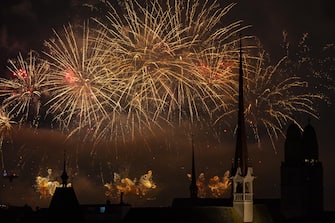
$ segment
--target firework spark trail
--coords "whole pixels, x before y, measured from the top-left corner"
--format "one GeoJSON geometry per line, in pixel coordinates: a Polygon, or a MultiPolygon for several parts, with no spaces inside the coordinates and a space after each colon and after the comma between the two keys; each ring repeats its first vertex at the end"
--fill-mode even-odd
{"type": "Polygon", "coordinates": [[[287,70],[291,72],[301,73],[304,74],[309,81],[310,85],[308,86],[311,91],[315,91],[323,95],[328,104],[332,104],[331,96],[335,89],[335,80],[333,75],[335,70],[334,61],[335,61],[334,57],[335,43],[329,43],[324,45],[320,48],[313,48],[311,42],[312,38],[308,33],[304,33],[296,46],[287,47],[287,51],[288,61],[286,64],[287,70]],[[317,57],[314,55],[318,55],[317,57]]]}
{"type": "MultiPolygon", "coordinates": [[[[285,136],[284,130],[288,123],[293,122],[300,125],[296,115],[301,114],[318,119],[317,109],[313,106],[315,102],[323,100],[323,96],[316,93],[309,93],[308,82],[300,77],[299,74],[290,72],[285,68],[288,57],[283,57],[276,65],[267,65],[270,63],[266,59],[266,52],[259,47],[259,51],[257,56],[245,56],[243,61],[245,80],[244,92],[245,98],[245,116],[246,122],[251,128],[259,146],[261,145],[261,139],[260,135],[265,131],[271,142],[273,148],[276,152],[275,140],[280,136],[285,136]]],[[[226,113],[216,121],[235,113],[236,109],[226,113]]]]}
{"type": "Polygon", "coordinates": [[[223,99],[218,102],[221,104],[216,104],[213,106],[209,106],[214,110],[218,107],[223,108],[222,112],[227,112],[231,104],[236,104],[236,98],[233,96],[237,94],[236,90],[238,89],[238,83],[236,80],[237,74],[233,72],[236,67],[238,63],[236,59],[232,56],[227,55],[223,55],[214,46],[205,50],[198,54],[195,65],[196,72],[205,77],[208,84],[215,92],[218,92],[217,95],[223,99]]]}
{"type": "Polygon", "coordinates": [[[116,101],[113,101],[114,98],[119,98],[118,93],[118,89],[120,85],[113,73],[107,71],[104,66],[104,58],[106,58],[99,49],[100,40],[96,33],[90,32],[89,25],[85,24],[80,29],[82,36],[77,34],[72,26],[64,27],[64,36],[62,36],[55,31],[56,39],[52,39],[46,42],[49,52],[45,53],[49,58],[51,70],[48,75],[48,88],[50,95],[50,99],[47,103],[50,107],[48,112],[53,114],[56,120],[62,123],[62,129],[69,128],[72,134],[83,129],[89,129],[103,117],[106,117],[109,111],[119,112],[119,107],[116,101]]]}
{"type": "MultiPolygon", "coordinates": [[[[153,172],[152,170],[148,170],[145,174],[141,175],[138,180],[135,177],[133,180],[128,177],[123,177],[118,173],[113,173],[113,179],[111,182],[107,183],[104,184],[105,192],[106,197],[113,198],[118,198],[122,192],[126,195],[129,194],[134,194],[139,197],[142,198],[142,197],[146,197],[148,193],[152,190],[156,189],[157,187],[156,183],[153,180],[153,172]]],[[[151,198],[146,198],[149,199],[151,198]]]]}
{"type": "Polygon", "coordinates": [[[321,78],[325,80],[323,82],[325,86],[322,88],[330,91],[329,95],[330,95],[335,92],[335,80],[334,76],[335,70],[335,59],[333,55],[335,55],[335,44],[333,43],[331,44],[326,44],[323,48],[321,53],[322,57],[316,60],[316,64],[319,64],[321,67],[317,70],[313,72],[314,76],[317,80],[321,78]]]}
{"type": "Polygon", "coordinates": [[[9,136],[13,128],[13,124],[17,123],[15,122],[14,122],[7,112],[6,113],[5,109],[1,108],[0,111],[0,134],[2,139],[3,139],[8,136],[9,136]]]}
{"type": "Polygon", "coordinates": [[[1,107],[0,110],[0,144],[1,166],[3,171],[5,169],[3,152],[2,148],[3,142],[3,140],[10,136],[13,129],[13,124],[16,124],[16,122],[12,120],[11,116],[1,107]]]}
{"type": "MultiPolygon", "coordinates": [[[[21,82],[1,79],[8,86],[0,89],[7,107],[11,108],[10,112],[17,116],[25,112],[21,120],[26,120],[30,110],[39,111],[41,93],[45,93],[48,99],[45,105],[49,107],[48,112],[62,125],[62,129],[70,130],[70,135],[79,132],[92,140],[115,140],[115,136],[121,136],[125,141],[139,133],[157,126],[176,123],[221,120],[235,113],[237,85],[238,32],[247,28],[238,21],[223,26],[224,17],[236,4],[230,4],[222,9],[217,2],[194,0],[183,1],[177,0],[162,3],[158,1],[144,3],[136,1],[128,1],[123,4],[124,12],[117,11],[112,5],[108,5],[107,22],[103,22],[98,19],[93,20],[101,26],[94,30],[87,24],[79,28],[79,35],[71,25],[64,27],[64,36],[55,31],[55,38],[45,42],[49,51],[45,53],[49,60],[38,65],[34,56],[27,63],[19,56],[23,69],[13,63],[13,72],[21,82]],[[47,75],[38,76],[47,70],[47,75]],[[47,91],[39,90],[42,85],[47,91]],[[19,103],[9,103],[19,99],[19,103]]],[[[264,64],[264,52],[254,56],[245,53],[244,65],[247,75],[246,98],[247,106],[246,113],[248,122],[254,131],[256,138],[260,142],[259,134],[260,126],[264,126],[272,142],[288,121],[295,121],[293,113],[301,112],[315,117],[316,110],[311,105],[320,96],[315,94],[302,94],[295,89],[307,89],[307,82],[297,77],[280,76],[285,72],[281,67],[284,60],[273,66],[264,64]]]]}
{"type": "MultiPolygon", "coordinates": [[[[129,16],[123,19],[110,14],[109,20],[112,25],[116,26],[111,32],[112,36],[111,40],[115,44],[114,40],[119,38],[120,46],[117,50],[122,50],[122,55],[126,57],[122,63],[126,68],[127,73],[130,77],[129,89],[134,89],[137,93],[138,98],[145,103],[145,108],[153,104],[155,110],[155,114],[160,114],[164,111],[168,111],[167,120],[176,109],[180,119],[183,111],[187,114],[192,121],[202,106],[206,108],[208,106],[201,100],[204,96],[216,98],[217,93],[208,86],[207,81],[202,74],[196,72],[194,63],[195,57],[205,46],[206,39],[201,39],[196,31],[192,31],[194,24],[184,25],[180,17],[183,13],[179,11],[181,7],[176,7],[170,6],[166,11],[157,1],[153,1],[150,9],[143,8],[138,2],[126,4],[127,12],[129,16]],[[121,30],[127,26],[127,32],[115,34],[114,30],[121,30]],[[125,24],[119,23],[125,19],[125,24]]],[[[197,20],[204,21],[212,21],[213,19],[209,19],[199,12],[197,20]]],[[[188,9],[193,11],[199,6],[197,0],[193,7],[188,9]]],[[[215,9],[214,4],[207,8],[210,13],[215,9]]],[[[182,3],[176,0],[177,5],[182,3]]],[[[188,10],[186,13],[192,14],[188,10]]],[[[218,17],[223,17],[223,13],[218,17]]],[[[217,23],[208,25],[213,26],[217,23]]],[[[235,31],[231,28],[230,32],[235,31]]],[[[214,42],[215,38],[210,40],[214,42]]],[[[211,35],[208,39],[213,38],[211,35]]]]}
{"type": "MultiPolygon", "coordinates": [[[[221,178],[217,175],[211,177],[207,180],[204,173],[203,172],[198,175],[196,184],[197,184],[199,190],[198,195],[201,198],[211,197],[214,198],[220,198],[224,197],[229,196],[228,192],[230,191],[231,187],[230,175],[230,171],[227,170],[221,178]]],[[[191,179],[191,174],[186,174],[190,181],[191,179]]]]}
{"type": "Polygon", "coordinates": [[[33,126],[37,126],[40,114],[41,100],[42,95],[46,87],[46,74],[48,71],[49,67],[47,63],[38,57],[35,51],[31,51],[27,59],[23,58],[20,53],[16,60],[9,60],[10,65],[8,68],[13,76],[11,79],[0,78],[0,96],[2,99],[3,108],[7,110],[9,114],[13,115],[21,124],[27,121],[32,121],[33,126]]]}
{"type": "MultiPolygon", "coordinates": [[[[48,198],[53,196],[55,192],[56,188],[61,186],[61,183],[55,180],[52,180],[52,169],[48,169],[47,171],[48,175],[46,177],[39,175],[35,178],[35,184],[36,192],[40,193],[40,198],[48,198]]],[[[67,186],[71,186],[70,182],[67,186]]]]}
{"type": "MultiPolygon", "coordinates": [[[[102,34],[105,38],[103,48],[107,50],[111,61],[105,65],[109,70],[122,75],[124,87],[120,104],[127,112],[126,123],[134,130],[134,123],[147,123],[162,120],[172,123],[180,123],[185,120],[193,122],[202,119],[211,118],[212,112],[218,105],[225,104],[227,100],[231,98],[231,90],[235,87],[227,85],[236,85],[236,81],[230,84],[232,74],[227,71],[231,68],[222,66],[218,69],[218,64],[206,64],[215,67],[210,69],[221,72],[221,82],[209,84],[213,79],[212,74],[207,74],[204,69],[199,68],[204,58],[209,56],[211,51],[215,52],[210,57],[223,64],[224,60],[234,58],[237,52],[236,45],[237,33],[246,28],[238,21],[225,26],[221,24],[223,18],[235,4],[231,4],[222,9],[216,1],[212,3],[206,1],[204,5],[199,1],[178,1],[163,3],[153,1],[144,7],[139,1],[127,1],[124,5],[124,12],[118,12],[112,5],[108,5],[110,11],[106,16],[108,22],[103,22],[98,19],[94,20],[102,26],[102,34]]],[[[110,127],[105,130],[99,129],[101,135],[110,130],[110,127]]]]}

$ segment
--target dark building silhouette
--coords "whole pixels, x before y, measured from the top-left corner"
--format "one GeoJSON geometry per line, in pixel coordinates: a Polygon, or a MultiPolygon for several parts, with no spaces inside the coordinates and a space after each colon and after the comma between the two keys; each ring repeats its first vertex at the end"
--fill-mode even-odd
{"type": "Polygon", "coordinates": [[[281,165],[281,208],[283,216],[288,219],[302,218],[306,219],[310,219],[314,217],[319,217],[323,211],[323,172],[322,163],[319,161],[317,136],[313,127],[309,123],[302,131],[297,124],[292,123],[287,130],[285,145],[285,159],[281,165]]]}
{"type": "Polygon", "coordinates": [[[123,198],[123,193],[121,193],[120,196],[120,202],[115,204],[112,204],[108,199],[105,204],[92,204],[80,205],[84,216],[84,222],[87,223],[108,223],[106,222],[114,223],[118,223],[122,222],[125,217],[128,213],[128,211],[132,208],[130,204],[124,203],[123,198]]]}
{"type": "Polygon", "coordinates": [[[68,176],[66,170],[66,162],[65,151],[64,153],[64,159],[63,172],[61,176],[62,182],[61,187],[57,187],[52,197],[48,210],[48,217],[50,222],[60,222],[68,219],[75,223],[82,223],[84,220],[82,212],[76,195],[73,187],[68,185],[68,176]]]}

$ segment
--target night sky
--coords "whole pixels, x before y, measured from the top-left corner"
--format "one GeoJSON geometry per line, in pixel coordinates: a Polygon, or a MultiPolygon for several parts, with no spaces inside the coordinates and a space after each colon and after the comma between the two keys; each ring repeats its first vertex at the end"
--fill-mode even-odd
{"type": "MultiPolygon", "coordinates": [[[[137,180],[152,170],[152,179],[156,187],[149,190],[144,196],[129,195],[125,197],[125,201],[135,205],[152,206],[163,206],[170,205],[174,197],[189,197],[189,179],[187,175],[191,172],[191,141],[189,131],[183,128],[165,131],[160,137],[142,139],[138,137],[125,145],[102,145],[94,151],[92,144],[79,142],[65,142],[65,138],[61,133],[47,128],[33,129],[20,128],[13,133],[12,140],[3,143],[4,162],[6,169],[16,171],[20,176],[11,182],[4,178],[0,178],[0,201],[18,205],[28,204],[32,206],[48,206],[51,197],[41,197],[35,186],[36,175],[48,176],[47,169],[53,169],[52,178],[59,181],[63,165],[63,151],[67,149],[68,171],[80,203],[102,203],[106,201],[104,183],[112,181],[115,173],[137,180]]],[[[335,42],[335,19],[330,0],[312,1],[297,0],[293,2],[288,0],[276,1],[258,0],[239,1],[229,14],[228,19],[243,20],[243,24],[252,25],[243,34],[248,35],[257,35],[274,60],[282,55],[282,34],[284,30],[288,33],[288,40],[292,46],[296,45],[305,32],[309,33],[313,50],[321,48],[326,44],[335,42]]],[[[3,77],[7,76],[7,60],[17,56],[20,51],[23,55],[31,50],[40,51],[43,47],[43,42],[52,35],[52,29],[58,29],[69,22],[80,22],[94,13],[87,6],[97,4],[98,0],[87,0],[86,7],[77,0],[0,0],[0,70],[3,77]]],[[[280,194],[280,165],[283,160],[284,141],[281,137],[276,143],[276,149],[273,149],[268,140],[264,140],[260,148],[254,141],[249,140],[249,155],[252,160],[255,174],[254,188],[255,198],[278,198],[280,194]]],[[[320,119],[311,121],[318,137],[319,149],[319,157],[324,167],[324,198],[325,210],[335,210],[335,196],[334,163],[335,151],[334,144],[335,108],[330,103],[334,103],[334,90],[329,95],[329,103],[321,104],[318,108],[320,119]]],[[[197,174],[204,173],[207,178],[217,175],[223,176],[225,171],[230,169],[235,146],[234,137],[226,135],[219,142],[208,130],[205,134],[193,128],[197,174]]],[[[335,76],[334,68],[329,76],[335,76]]],[[[307,125],[307,120],[304,120],[302,125],[307,125]]],[[[116,198],[112,202],[119,202],[116,198]]]]}

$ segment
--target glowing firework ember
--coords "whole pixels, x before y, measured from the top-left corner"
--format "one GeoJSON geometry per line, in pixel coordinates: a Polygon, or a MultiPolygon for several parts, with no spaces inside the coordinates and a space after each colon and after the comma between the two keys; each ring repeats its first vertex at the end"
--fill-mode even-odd
{"type": "MultiPolygon", "coordinates": [[[[333,43],[326,44],[320,48],[313,48],[311,43],[312,39],[309,33],[304,33],[297,46],[293,46],[286,42],[287,46],[286,48],[286,52],[288,59],[286,63],[286,70],[289,72],[300,73],[304,75],[309,82],[309,90],[313,92],[318,92],[318,94],[322,95],[328,104],[333,104],[331,96],[335,90],[335,80],[333,74],[335,70],[334,59],[335,44],[333,43]],[[312,56],[314,55],[318,55],[318,57],[312,56]]],[[[285,35],[288,35],[287,31],[285,35]]]]}
{"type": "MultiPolygon", "coordinates": [[[[220,178],[218,175],[214,176],[208,179],[207,180],[204,173],[200,173],[198,177],[196,182],[198,189],[198,197],[203,198],[211,197],[212,198],[221,198],[227,196],[229,196],[228,192],[230,191],[231,185],[231,180],[229,179],[230,175],[230,171],[225,171],[224,176],[220,178]]],[[[191,174],[187,174],[187,176],[191,181],[191,174]]]]}
{"type": "Polygon", "coordinates": [[[118,173],[114,173],[114,178],[112,182],[110,183],[105,183],[104,185],[106,192],[105,190],[105,195],[110,198],[118,198],[122,192],[125,195],[129,194],[133,194],[139,197],[145,197],[150,190],[156,189],[157,185],[154,183],[152,174],[153,176],[152,170],[150,170],[145,174],[143,174],[138,181],[135,177],[133,180],[127,177],[121,178],[121,177],[118,173]]]}
{"type": "MultiPolygon", "coordinates": [[[[60,187],[61,183],[55,180],[52,180],[52,169],[49,169],[47,170],[48,174],[46,177],[41,176],[37,176],[35,180],[36,184],[35,185],[36,191],[40,193],[40,198],[45,198],[52,197],[57,187],[60,187]]],[[[71,184],[66,185],[69,186],[71,186],[71,184]]]]}

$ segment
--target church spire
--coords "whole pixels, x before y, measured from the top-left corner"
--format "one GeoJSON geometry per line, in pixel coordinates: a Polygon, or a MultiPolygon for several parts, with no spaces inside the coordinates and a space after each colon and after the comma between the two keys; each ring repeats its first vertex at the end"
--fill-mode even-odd
{"type": "Polygon", "coordinates": [[[239,166],[241,168],[242,176],[244,176],[247,174],[248,166],[248,155],[246,139],[245,125],[244,114],[244,105],[243,84],[243,79],[242,54],[242,50],[241,35],[240,37],[239,68],[239,86],[238,107],[238,123],[237,130],[236,145],[234,162],[233,167],[233,173],[232,173],[234,176],[239,166]]]}
{"type": "Polygon", "coordinates": [[[232,171],[232,176],[233,184],[232,188],[233,194],[233,208],[237,211],[238,215],[242,218],[243,222],[253,222],[253,182],[254,178],[253,172],[253,168],[249,167],[246,134],[245,127],[244,108],[243,85],[242,52],[241,35],[240,38],[240,44],[239,67],[239,80],[238,113],[238,120],[237,133],[235,154],[233,166],[232,171]]]}
{"type": "Polygon", "coordinates": [[[195,164],[194,149],[193,134],[191,135],[192,147],[192,170],[191,177],[190,194],[191,198],[197,198],[198,196],[198,188],[196,182],[195,164]]]}
{"type": "Polygon", "coordinates": [[[62,186],[65,187],[66,187],[67,183],[68,177],[66,170],[66,156],[65,151],[64,149],[64,153],[63,168],[63,172],[61,176],[62,182],[62,186]]]}

